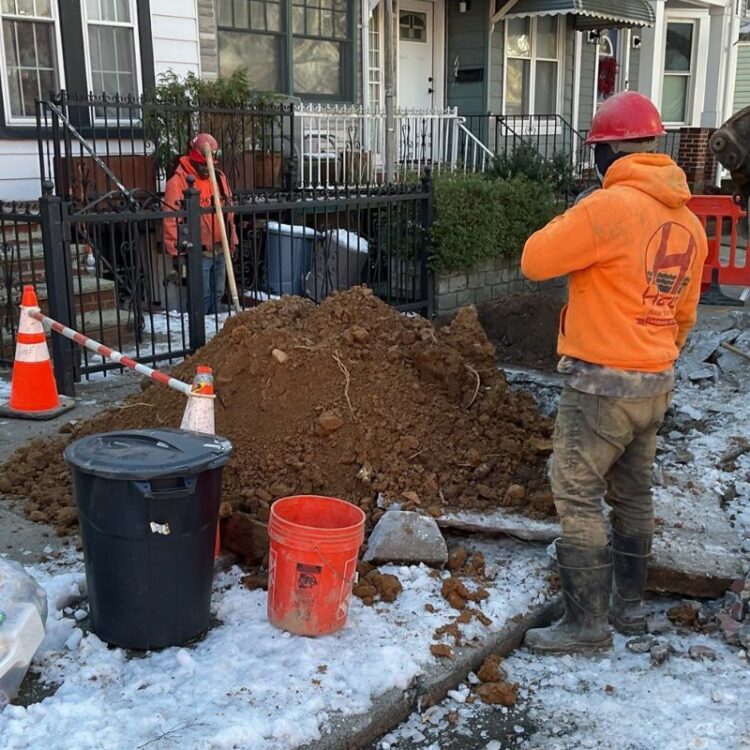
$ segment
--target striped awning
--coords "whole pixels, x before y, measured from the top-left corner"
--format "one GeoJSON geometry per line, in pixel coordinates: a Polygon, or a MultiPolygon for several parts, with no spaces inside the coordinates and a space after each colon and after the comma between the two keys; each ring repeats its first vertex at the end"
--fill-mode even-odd
{"type": "Polygon", "coordinates": [[[502,18],[519,18],[535,16],[560,15],[575,15],[577,29],[596,29],[626,27],[644,27],[653,25],[655,18],[654,8],[647,0],[518,0],[510,9],[507,14],[499,13],[502,18]]]}

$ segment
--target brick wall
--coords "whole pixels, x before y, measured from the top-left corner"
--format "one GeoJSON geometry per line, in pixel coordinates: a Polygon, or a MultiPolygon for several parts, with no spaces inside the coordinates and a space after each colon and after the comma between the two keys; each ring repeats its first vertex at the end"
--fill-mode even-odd
{"type": "Polygon", "coordinates": [[[201,74],[204,79],[214,79],[218,77],[218,53],[215,4],[214,0],[198,0],[198,19],[200,50],[201,74]]]}
{"type": "Polygon", "coordinates": [[[485,261],[466,271],[436,274],[435,283],[434,307],[436,316],[445,316],[455,312],[458,308],[471,304],[477,305],[481,303],[504,298],[516,293],[541,291],[558,296],[564,296],[566,287],[564,279],[541,283],[531,282],[524,278],[520,269],[520,257],[502,257],[485,261]]]}
{"type": "Polygon", "coordinates": [[[706,186],[713,185],[716,177],[717,162],[710,150],[708,144],[709,138],[714,131],[710,128],[681,128],[680,133],[680,139],[677,160],[678,164],[685,171],[689,185],[693,188],[693,192],[702,192],[706,186]]]}

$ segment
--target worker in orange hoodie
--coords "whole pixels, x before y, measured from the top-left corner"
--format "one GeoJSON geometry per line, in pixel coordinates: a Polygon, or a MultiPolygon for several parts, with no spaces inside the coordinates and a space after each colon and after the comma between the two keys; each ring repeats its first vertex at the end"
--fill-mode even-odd
{"type": "Polygon", "coordinates": [[[654,526],[651,478],[657,435],[669,404],[674,384],[674,365],[696,318],[707,241],[702,225],[686,206],[690,193],[684,172],[666,155],[654,153],[657,137],[665,132],[658,111],[649,99],[635,92],[621,92],[603,103],[594,118],[587,142],[593,144],[600,188],[530,237],[523,250],[522,269],[527,278],[540,281],[567,275],[569,300],[561,315],[558,343],[559,370],[567,376],[554,429],[551,485],[563,532],[555,547],[565,606],[564,620],[552,627],[529,630],[525,642],[534,651],[556,653],[596,650],[611,647],[610,621],[620,633],[644,633],[647,625],[641,607],[654,526]],[[611,506],[611,546],[603,503],[611,506]]]}
{"type": "MultiPolygon", "coordinates": [[[[201,207],[208,208],[214,205],[206,157],[203,149],[208,145],[215,161],[219,154],[218,142],[211,134],[203,133],[197,135],[190,141],[188,154],[180,158],[177,168],[167,183],[164,198],[166,208],[179,209],[183,200],[183,193],[188,187],[188,176],[195,177],[194,188],[199,191],[201,207]]],[[[216,312],[225,291],[226,281],[226,267],[221,241],[219,224],[213,211],[201,214],[201,235],[203,278],[204,310],[206,314],[216,312]]],[[[163,222],[164,245],[168,254],[175,256],[181,253],[179,237],[178,218],[166,218],[163,222]]],[[[233,213],[225,213],[226,228],[231,252],[236,252],[238,241],[233,213]]],[[[225,206],[231,205],[231,190],[225,175],[217,169],[216,173],[219,190],[225,206]]]]}

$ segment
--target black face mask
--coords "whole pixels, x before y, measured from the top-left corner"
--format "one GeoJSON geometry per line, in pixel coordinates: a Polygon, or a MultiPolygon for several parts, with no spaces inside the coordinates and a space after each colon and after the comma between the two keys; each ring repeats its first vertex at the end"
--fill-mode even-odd
{"type": "Polygon", "coordinates": [[[612,164],[619,159],[628,155],[626,152],[615,152],[609,143],[596,143],[594,149],[594,157],[597,173],[600,183],[603,181],[607,171],[612,164]]]}

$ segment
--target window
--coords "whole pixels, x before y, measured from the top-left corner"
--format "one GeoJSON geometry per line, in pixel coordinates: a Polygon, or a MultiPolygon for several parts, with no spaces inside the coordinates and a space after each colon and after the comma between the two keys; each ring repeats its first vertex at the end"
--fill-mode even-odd
{"type": "Polygon", "coordinates": [[[35,100],[48,96],[51,92],[60,88],[58,52],[53,0],[3,0],[0,6],[2,14],[2,29],[5,82],[6,113],[10,119],[23,119],[35,117],[35,100]]]}
{"type": "Polygon", "coordinates": [[[505,52],[505,78],[504,113],[508,115],[545,114],[556,114],[558,107],[558,89],[561,78],[560,73],[561,43],[559,22],[557,17],[546,16],[537,18],[509,18],[506,23],[505,52]]]}
{"type": "Polygon", "coordinates": [[[427,14],[418,12],[401,11],[399,21],[399,37],[401,41],[420,42],[427,43],[427,14]]]}
{"type": "Polygon", "coordinates": [[[139,93],[136,51],[136,32],[135,28],[136,12],[130,0],[86,0],[85,7],[86,39],[88,46],[89,70],[89,88],[95,94],[105,93],[111,96],[118,94],[122,97],[135,96],[139,93]]]}
{"type": "Polygon", "coordinates": [[[332,100],[346,98],[349,94],[351,47],[352,42],[350,0],[217,0],[220,75],[227,76],[241,67],[246,70],[252,87],[258,91],[271,91],[332,100]]]}
{"type": "Polygon", "coordinates": [[[689,118],[690,95],[692,86],[695,32],[695,25],[691,22],[667,22],[664,73],[662,99],[662,116],[665,122],[679,124],[687,122],[689,118]]]}

